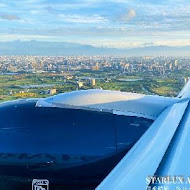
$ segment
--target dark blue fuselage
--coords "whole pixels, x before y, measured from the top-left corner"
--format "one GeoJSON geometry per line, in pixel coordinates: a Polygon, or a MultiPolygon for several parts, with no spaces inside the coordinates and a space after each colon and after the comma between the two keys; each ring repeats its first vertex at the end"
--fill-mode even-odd
{"type": "Polygon", "coordinates": [[[52,182],[65,184],[98,183],[104,178],[154,121],[148,119],[135,117],[113,115],[112,113],[101,112],[78,109],[59,108],[51,107],[35,107],[36,100],[21,100],[0,104],[0,175],[5,176],[15,176],[16,179],[22,181],[36,179],[47,179],[52,182]]]}

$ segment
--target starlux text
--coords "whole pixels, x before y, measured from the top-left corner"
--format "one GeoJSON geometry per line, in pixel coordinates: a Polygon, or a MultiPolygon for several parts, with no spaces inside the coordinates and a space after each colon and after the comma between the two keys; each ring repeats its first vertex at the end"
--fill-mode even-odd
{"type": "Polygon", "coordinates": [[[181,175],[179,176],[148,176],[146,179],[146,184],[190,184],[190,176],[186,177],[181,175]]]}

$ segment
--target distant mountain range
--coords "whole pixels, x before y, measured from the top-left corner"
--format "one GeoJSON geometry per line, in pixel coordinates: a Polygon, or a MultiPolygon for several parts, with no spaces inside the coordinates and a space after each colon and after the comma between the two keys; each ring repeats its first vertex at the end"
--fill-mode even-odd
{"type": "Polygon", "coordinates": [[[190,46],[175,47],[165,46],[153,46],[134,48],[128,48],[122,49],[114,48],[96,47],[89,45],[83,45],[75,43],[61,42],[53,42],[37,41],[31,40],[33,41],[22,41],[4,42],[0,42],[0,55],[52,55],[58,56],[65,55],[107,55],[130,56],[142,56],[146,55],[155,56],[163,55],[168,56],[190,56],[190,46]]]}

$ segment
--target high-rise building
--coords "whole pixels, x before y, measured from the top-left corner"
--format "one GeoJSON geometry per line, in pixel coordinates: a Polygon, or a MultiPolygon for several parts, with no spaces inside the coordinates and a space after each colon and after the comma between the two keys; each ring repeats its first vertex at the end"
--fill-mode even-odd
{"type": "Polygon", "coordinates": [[[175,60],[174,63],[174,64],[176,68],[178,64],[178,60],[175,60]]]}
{"type": "Polygon", "coordinates": [[[90,78],[89,83],[91,84],[89,85],[95,86],[96,84],[96,80],[94,78],[90,78]]]}
{"type": "Polygon", "coordinates": [[[99,64],[97,62],[96,65],[91,67],[92,70],[99,70],[99,64]]]}
{"type": "Polygon", "coordinates": [[[49,89],[46,91],[46,95],[47,94],[51,95],[56,94],[57,90],[55,89],[49,89]]]}
{"type": "Polygon", "coordinates": [[[169,65],[169,69],[172,70],[173,68],[173,66],[171,62],[169,65]]]}

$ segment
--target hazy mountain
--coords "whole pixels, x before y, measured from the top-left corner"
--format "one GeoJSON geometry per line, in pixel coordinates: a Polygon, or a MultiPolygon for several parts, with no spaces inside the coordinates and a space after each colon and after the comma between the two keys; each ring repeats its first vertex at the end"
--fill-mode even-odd
{"type": "Polygon", "coordinates": [[[88,45],[83,45],[75,43],[59,42],[54,42],[34,41],[16,41],[12,42],[0,42],[0,55],[117,55],[132,56],[153,55],[158,56],[156,55],[177,56],[189,56],[190,54],[190,46],[177,47],[161,46],[153,46],[137,48],[129,48],[123,49],[111,48],[95,47],[88,45]]]}

